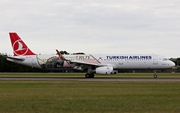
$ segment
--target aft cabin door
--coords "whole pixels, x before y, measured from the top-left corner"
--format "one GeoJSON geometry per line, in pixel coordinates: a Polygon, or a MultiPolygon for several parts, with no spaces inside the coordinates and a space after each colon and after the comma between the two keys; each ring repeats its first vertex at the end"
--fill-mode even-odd
{"type": "Polygon", "coordinates": [[[36,62],[35,59],[32,59],[32,68],[36,66],[36,62]]]}
{"type": "Polygon", "coordinates": [[[154,55],[153,58],[153,64],[156,65],[158,64],[158,56],[154,55]]]}

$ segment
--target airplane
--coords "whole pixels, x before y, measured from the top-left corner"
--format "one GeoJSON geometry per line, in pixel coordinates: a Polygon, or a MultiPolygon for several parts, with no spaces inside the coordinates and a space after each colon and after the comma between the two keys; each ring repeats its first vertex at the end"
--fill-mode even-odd
{"type": "Polygon", "coordinates": [[[14,56],[8,56],[7,59],[9,61],[29,66],[36,68],[48,68],[48,66],[53,67],[53,66],[57,68],[59,67],[64,68],[72,68],[76,70],[80,70],[81,71],[87,69],[87,73],[85,75],[86,78],[94,78],[94,74],[115,74],[119,71],[117,70],[128,69],[134,70],[141,69],[147,69],[154,70],[154,78],[157,78],[156,70],[168,69],[174,67],[175,63],[171,61],[167,58],[163,56],[155,54],[110,54],[79,54],[61,55],[59,51],[57,50],[56,49],[57,55],[52,56],[44,56],[38,55],[31,51],[21,38],[14,32],[10,32],[9,35],[10,35],[11,43],[13,48],[14,56]]]}

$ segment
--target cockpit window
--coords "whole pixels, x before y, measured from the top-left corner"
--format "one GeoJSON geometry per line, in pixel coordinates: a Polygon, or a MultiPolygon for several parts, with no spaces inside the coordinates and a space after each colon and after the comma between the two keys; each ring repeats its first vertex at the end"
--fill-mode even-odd
{"type": "Polygon", "coordinates": [[[163,58],[163,61],[168,61],[168,59],[167,58],[163,58]]]}

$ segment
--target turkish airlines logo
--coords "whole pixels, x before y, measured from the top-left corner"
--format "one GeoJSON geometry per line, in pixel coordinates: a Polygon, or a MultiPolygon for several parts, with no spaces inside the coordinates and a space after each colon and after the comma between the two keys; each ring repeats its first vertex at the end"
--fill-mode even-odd
{"type": "Polygon", "coordinates": [[[28,52],[28,48],[26,47],[21,39],[17,40],[13,43],[14,54],[19,55],[24,55],[28,52]]]}

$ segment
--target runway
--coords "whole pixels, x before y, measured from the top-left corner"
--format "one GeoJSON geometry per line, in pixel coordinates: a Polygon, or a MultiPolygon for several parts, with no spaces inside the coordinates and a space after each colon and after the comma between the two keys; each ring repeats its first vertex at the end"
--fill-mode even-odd
{"type": "Polygon", "coordinates": [[[155,78],[157,79],[153,78],[120,78],[118,77],[114,78],[116,77],[109,78],[111,77],[106,78],[108,77],[101,78],[103,77],[90,78],[76,77],[0,77],[0,81],[113,81],[111,82],[115,81],[113,82],[120,81],[118,82],[129,81],[139,81],[144,82],[142,81],[149,82],[147,81],[151,82],[158,81],[156,82],[160,81],[164,82],[169,81],[179,81],[180,83],[180,78],[155,78]]]}

